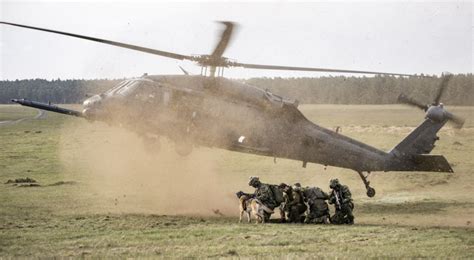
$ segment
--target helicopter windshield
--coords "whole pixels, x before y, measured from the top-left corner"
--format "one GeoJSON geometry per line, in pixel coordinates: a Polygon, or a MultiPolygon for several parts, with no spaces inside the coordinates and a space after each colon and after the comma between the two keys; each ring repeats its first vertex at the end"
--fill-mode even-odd
{"type": "Polygon", "coordinates": [[[126,84],[119,89],[118,89],[116,93],[123,96],[128,96],[135,92],[135,91],[139,86],[141,82],[137,81],[130,81],[130,82],[126,84]]]}
{"type": "Polygon", "coordinates": [[[105,93],[107,95],[114,95],[127,96],[133,93],[137,89],[140,84],[140,81],[134,80],[128,80],[121,82],[116,86],[105,93]]]}

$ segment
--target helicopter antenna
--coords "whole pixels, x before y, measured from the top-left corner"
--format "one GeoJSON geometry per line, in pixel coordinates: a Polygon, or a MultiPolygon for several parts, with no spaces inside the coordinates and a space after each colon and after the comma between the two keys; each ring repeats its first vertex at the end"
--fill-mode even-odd
{"type": "Polygon", "coordinates": [[[185,75],[189,75],[189,72],[184,69],[183,67],[179,66],[179,67],[181,70],[185,75]]]}

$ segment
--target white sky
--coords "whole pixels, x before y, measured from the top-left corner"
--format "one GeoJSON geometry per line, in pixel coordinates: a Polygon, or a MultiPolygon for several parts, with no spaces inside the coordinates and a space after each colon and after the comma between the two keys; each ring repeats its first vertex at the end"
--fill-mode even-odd
{"type": "MultiPolygon", "coordinates": [[[[209,54],[215,46],[217,33],[223,28],[213,21],[230,20],[240,24],[224,56],[246,63],[256,63],[282,65],[382,71],[398,73],[411,73],[439,74],[446,71],[454,73],[473,73],[473,2],[446,2],[442,3],[422,2],[323,2],[303,3],[277,2],[191,2],[183,3],[161,2],[81,2],[11,2],[0,0],[0,20],[86,35],[184,54],[209,54]]],[[[146,72],[150,74],[181,74],[178,65],[198,75],[200,68],[189,62],[184,62],[74,38],[8,26],[0,24],[0,79],[55,78],[117,78],[139,76],[146,72]]],[[[293,77],[330,75],[326,73],[268,71],[236,69],[226,69],[225,75],[231,77],[245,77],[272,76],[293,77]]]]}

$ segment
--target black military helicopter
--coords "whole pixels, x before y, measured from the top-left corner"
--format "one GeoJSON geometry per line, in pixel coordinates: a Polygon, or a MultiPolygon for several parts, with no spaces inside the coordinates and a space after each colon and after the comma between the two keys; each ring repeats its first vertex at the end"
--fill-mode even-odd
{"type": "Polygon", "coordinates": [[[2,24],[59,34],[107,44],[174,59],[192,61],[201,66],[201,75],[191,75],[183,69],[184,75],[144,75],[138,78],[126,80],[104,93],[90,97],[84,101],[82,112],[59,107],[54,105],[22,99],[11,100],[22,105],[93,120],[98,120],[121,125],[143,136],[147,144],[160,145],[156,136],[164,136],[174,141],[178,154],[188,155],[194,147],[199,145],[279,158],[285,158],[302,161],[304,168],[308,162],[351,169],[357,172],[366,186],[368,196],[373,197],[375,192],[367,178],[372,171],[421,171],[454,172],[447,161],[442,155],[429,155],[438,139],[436,134],[448,121],[452,121],[460,128],[464,121],[445,110],[439,100],[447,85],[450,76],[444,77],[434,103],[426,106],[401,94],[398,101],[419,107],[426,111],[425,120],[403,140],[388,153],[312,123],[298,109],[298,101],[287,99],[260,88],[223,77],[224,68],[239,67],[255,69],[330,72],[406,76],[414,75],[368,71],[284,66],[239,63],[222,56],[231,38],[234,26],[233,22],[222,22],[225,26],[218,43],[211,55],[190,56],[71,33],[6,22],[0,22],[2,24]]]}

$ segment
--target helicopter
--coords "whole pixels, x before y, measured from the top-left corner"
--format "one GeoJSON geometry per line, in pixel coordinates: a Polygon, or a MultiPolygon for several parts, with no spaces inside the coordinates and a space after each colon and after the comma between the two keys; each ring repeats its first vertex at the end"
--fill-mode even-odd
{"type": "Polygon", "coordinates": [[[379,171],[411,171],[454,172],[443,155],[429,155],[438,139],[437,133],[449,120],[459,128],[463,125],[464,119],[456,116],[446,110],[440,101],[451,75],[444,76],[433,104],[425,105],[403,94],[398,97],[399,102],[420,108],[425,111],[425,120],[390,151],[386,152],[316,124],[307,119],[298,108],[298,101],[286,98],[257,87],[223,77],[224,69],[234,67],[252,69],[329,72],[398,76],[403,77],[416,75],[370,71],[241,63],[222,56],[232,37],[235,24],[227,21],[222,23],[225,27],[220,35],[220,39],[210,55],[185,55],[72,33],[1,21],[0,24],[47,32],[101,43],[178,60],[187,60],[197,63],[201,68],[201,75],[192,75],[182,68],[184,75],[146,75],[126,80],[101,94],[91,96],[84,101],[82,111],[73,110],[51,104],[22,99],[12,99],[12,103],[82,118],[93,121],[101,121],[122,126],[144,138],[146,145],[159,146],[159,137],[165,137],[174,142],[177,153],[184,156],[190,154],[195,146],[202,146],[271,157],[301,161],[304,168],[309,163],[313,163],[350,169],[357,172],[365,186],[368,197],[375,197],[375,190],[368,181],[369,173],[379,171]]]}

